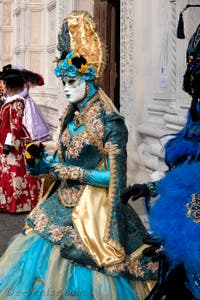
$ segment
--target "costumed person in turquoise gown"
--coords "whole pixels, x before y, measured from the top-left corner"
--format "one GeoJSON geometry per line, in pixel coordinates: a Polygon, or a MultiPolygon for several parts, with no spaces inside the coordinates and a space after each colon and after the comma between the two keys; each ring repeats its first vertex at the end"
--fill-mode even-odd
{"type": "Polygon", "coordinates": [[[35,148],[38,144],[29,144],[26,150],[27,164],[32,175],[44,177],[44,186],[51,180],[51,184],[41,198],[38,204],[27,217],[24,231],[16,236],[0,260],[0,299],[37,299],[75,299],[79,300],[98,299],[121,300],[126,298],[131,300],[144,299],[151,289],[153,282],[157,277],[157,264],[142,255],[142,250],[148,246],[143,244],[143,239],[147,233],[139,218],[130,205],[122,205],[120,198],[120,192],[126,185],[126,159],[127,129],[123,118],[115,108],[111,101],[94,82],[101,77],[106,63],[105,47],[95,29],[95,24],[91,16],[86,12],[72,12],[63,22],[58,38],[58,49],[61,54],[54,72],[57,77],[62,80],[68,103],[61,119],[59,140],[57,150],[53,156],[42,150],[36,159],[35,148]]]}
{"type": "Polygon", "coordinates": [[[152,291],[147,299],[152,300],[157,300],[165,298],[171,300],[200,299],[200,244],[199,240],[200,232],[200,175],[199,171],[200,165],[200,67],[200,24],[190,39],[186,53],[187,65],[183,81],[183,88],[192,98],[191,105],[187,116],[187,120],[184,128],[165,144],[165,161],[169,169],[160,181],[152,183],[136,184],[128,188],[122,195],[122,200],[126,202],[131,197],[135,200],[142,196],[148,198],[158,196],[150,210],[150,226],[153,233],[151,240],[152,241],[151,254],[156,255],[155,249],[162,245],[161,251],[162,259],[160,274],[161,275],[156,288],[152,291]]]}

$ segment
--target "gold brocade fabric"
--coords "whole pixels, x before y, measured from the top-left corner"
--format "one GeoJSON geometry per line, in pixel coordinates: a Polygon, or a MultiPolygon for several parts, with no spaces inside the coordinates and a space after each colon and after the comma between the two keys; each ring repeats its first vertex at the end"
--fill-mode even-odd
{"type": "Polygon", "coordinates": [[[149,294],[155,285],[156,283],[156,281],[152,280],[148,280],[144,281],[140,280],[136,280],[132,281],[130,279],[129,283],[132,287],[136,293],[138,297],[138,300],[142,300],[146,299],[146,298],[149,294]]]}
{"type": "Polygon", "coordinates": [[[94,259],[98,266],[107,266],[111,264],[116,263],[124,259],[124,252],[117,250],[112,246],[107,244],[104,240],[104,236],[106,228],[106,223],[108,215],[108,189],[100,187],[96,187],[87,185],[81,197],[79,202],[73,210],[72,217],[74,225],[78,231],[81,238],[88,252],[94,259]]]}
{"type": "Polygon", "coordinates": [[[85,57],[88,65],[93,67],[95,71],[95,77],[97,78],[101,77],[105,68],[107,59],[106,52],[106,48],[104,44],[101,40],[96,30],[96,25],[94,21],[88,12],[82,11],[74,11],[63,21],[67,21],[70,38],[70,48],[79,54],[85,57]]]}
{"type": "Polygon", "coordinates": [[[49,195],[54,186],[55,182],[55,179],[54,179],[49,176],[44,176],[46,177],[42,180],[42,184],[40,192],[39,202],[42,201],[44,201],[49,195]]]}

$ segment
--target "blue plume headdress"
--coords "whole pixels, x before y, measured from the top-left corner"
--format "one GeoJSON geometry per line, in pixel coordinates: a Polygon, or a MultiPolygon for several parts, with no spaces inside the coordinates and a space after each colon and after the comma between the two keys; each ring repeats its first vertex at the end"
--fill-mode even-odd
{"type": "Polygon", "coordinates": [[[58,35],[58,41],[57,48],[60,52],[61,54],[65,53],[67,54],[71,51],[70,46],[70,35],[69,35],[67,19],[64,19],[63,23],[62,24],[61,29],[58,35]]]}

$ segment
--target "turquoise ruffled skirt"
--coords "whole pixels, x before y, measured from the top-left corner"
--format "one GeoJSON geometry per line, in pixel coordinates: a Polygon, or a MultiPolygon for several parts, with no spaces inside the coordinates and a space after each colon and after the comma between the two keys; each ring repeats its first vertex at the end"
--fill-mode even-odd
{"type": "Polygon", "coordinates": [[[10,244],[7,250],[0,260],[0,300],[12,299],[27,300],[39,300],[43,299],[47,300],[88,300],[92,299],[99,300],[122,300],[126,299],[133,300],[138,300],[137,296],[127,279],[120,277],[114,277],[103,274],[100,272],[83,267],[61,257],[59,246],[51,244],[33,232],[26,236],[22,234],[18,234],[10,244]]]}

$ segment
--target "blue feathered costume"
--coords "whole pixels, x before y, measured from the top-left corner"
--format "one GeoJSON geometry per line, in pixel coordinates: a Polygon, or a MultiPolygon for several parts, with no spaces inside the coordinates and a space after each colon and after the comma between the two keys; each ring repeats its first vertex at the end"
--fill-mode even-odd
{"type": "MultiPolygon", "coordinates": [[[[159,264],[158,281],[145,300],[189,300],[200,299],[200,244],[199,240],[200,232],[200,139],[200,24],[190,39],[186,54],[187,68],[184,75],[183,86],[183,90],[189,94],[192,98],[191,105],[187,117],[187,121],[183,129],[172,137],[165,145],[165,161],[169,169],[164,178],[157,182],[150,182],[142,184],[135,184],[125,189],[121,194],[121,198],[122,202],[127,203],[130,197],[134,201],[144,196],[148,213],[150,210],[150,226],[154,233],[143,241],[151,246],[142,252],[147,256],[151,256],[153,261],[158,260],[159,264]],[[149,199],[160,196],[151,207],[149,199]]],[[[184,10],[190,7],[199,7],[199,5],[187,5],[184,10]]],[[[181,22],[183,10],[180,15],[181,22]]]]}
{"type": "Polygon", "coordinates": [[[186,286],[195,295],[190,299],[200,299],[200,244],[199,240],[200,234],[200,145],[200,104],[199,102],[200,94],[200,24],[190,40],[187,52],[187,69],[184,78],[183,89],[193,97],[186,124],[182,130],[172,139],[167,142],[165,146],[165,159],[170,170],[162,180],[157,185],[157,191],[160,196],[154,205],[151,210],[150,221],[151,227],[155,235],[159,237],[163,244],[165,253],[172,269],[183,264],[189,282],[185,282],[186,286]]]}

